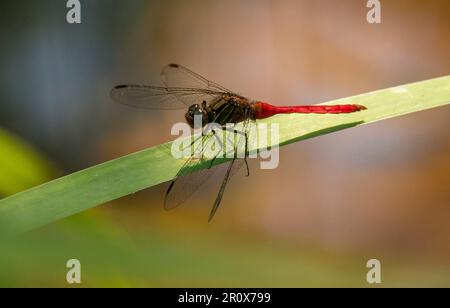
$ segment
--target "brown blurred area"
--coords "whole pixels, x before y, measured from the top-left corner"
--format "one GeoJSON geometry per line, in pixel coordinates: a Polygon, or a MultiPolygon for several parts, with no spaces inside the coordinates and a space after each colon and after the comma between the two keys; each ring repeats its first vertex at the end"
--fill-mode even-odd
{"type": "MultiPolygon", "coordinates": [[[[175,62],[183,64],[213,80],[245,95],[279,104],[316,103],[448,74],[450,70],[450,4],[446,1],[382,1],[382,25],[370,25],[365,21],[366,8],[362,1],[182,1],[149,5],[142,11],[130,33],[123,56],[123,81],[157,82],[159,69],[166,63],[175,62]]],[[[228,190],[215,224],[276,239],[318,243],[332,250],[344,251],[351,250],[361,251],[381,249],[392,253],[437,257],[447,260],[450,255],[450,137],[450,108],[444,107],[345,131],[289,146],[281,150],[280,168],[272,171],[257,170],[257,164],[253,163],[251,178],[235,177],[228,190]]],[[[141,115],[139,111],[120,109],[121,113],[136,113],[136,120],[129,125],[134,134],[110,131],[99,142],[103,160],[170,139],[169,131],[172,122],[179,120],[182,115],[161,112],[159,121],[141,115]]],[[[190,203],[199,203],[198,216],[205,218],[217,188],[210,185],[190,203]]],[[[149,200],[161,200],[163,191],[161,187],[144,194],[149,200]]],[[[169,215],[185,217],[187,210],[180,210],[169,215]]]]}
{"type": "MultiPolygon", "coordinates": [[[[365,0],[334,1],[255,1],[113,1],[87,2],[83,23],[80,27],[60,26],[60,17],[51,15],[66,9],[52,2],[58,10],[19,9],[10,1],[6,11],[11,16],[25,16],[35,22],[23,27],[18,21],[9,26],[15,42],[0,52],[8,57],[8,65],[2,66],[9,77],[1,79],[9,90],[2,94],[2,101],[11,103],[0,108],[1,124],[35,144],[67,173],[174,139],[170,134],[172,124],[183,119],[183,112],[146,111],[113,104],[107,94],[114,85],[126,83],[160,84],[159,71],[167,63],[179,63],[218,83],[243,95],[277,104],[312,104],[450,74],[450,2],[446,0],[410,0],[382,1],[382,23],[378,25],[367,24],[365,0]]],[[[229,186],[217,216],[212,224],[207,224],[207,216],[218,189],[220,178],[208,184],[185,205],[171,212],[163,212],[162,202],[167,185],[161,185],[111,203],[101,208],[132,235],[150,223],[177,237],[183,237],[186,229],[198,229],[208,234],[226,233],[237,240],[243,237],[263,239],[297,249],[312,246],[343,255],[394,256],[428,264],[436,261],[450,266],[450,107],[446,106],[351,129],[281,148],[280,165],[276,170],[259,170],[257,161],[251,161],[251,177],[235,176],[229,186]]]]}

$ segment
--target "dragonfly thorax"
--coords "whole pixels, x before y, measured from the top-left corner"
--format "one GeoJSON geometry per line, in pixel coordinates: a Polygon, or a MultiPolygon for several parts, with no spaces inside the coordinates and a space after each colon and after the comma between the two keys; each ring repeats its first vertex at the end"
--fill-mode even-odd
{"type": "Polygon", "coordinates": [[[193,128],[198,128],[206,126],[207,124],[214,123],[223,126],[227,124],[234,124],[249,119],[254,119],[254,106],[247,99],[235,96],[227,96],[225,95],[217,98],[208,104],[205,100],[201,105],[197,104],[191,105],[185,115],[185,118],[188,124],[193,128]]]}

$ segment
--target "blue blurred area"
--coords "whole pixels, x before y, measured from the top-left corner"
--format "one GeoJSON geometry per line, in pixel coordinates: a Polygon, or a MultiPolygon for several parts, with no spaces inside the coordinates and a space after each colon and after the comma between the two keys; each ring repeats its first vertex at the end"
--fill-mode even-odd
{"type": "Polygon", "coordinates": [[[86,151],[97,135],[105,126],[109,90],[119,75],[120,61],[123,44],[130,32],[143,1],[87,1],[82,3],[82,25],[70,25],[65,22],[66,9],[64,1],[46,1],[2,1],[0,8],[2,23],[2,39],[4,43],[0,52],[1,77],[0,110],[0,120],[3,126],[15,132],[43,149],[56,161],[69,170],[77,169],[86,164],[86,151]]]}

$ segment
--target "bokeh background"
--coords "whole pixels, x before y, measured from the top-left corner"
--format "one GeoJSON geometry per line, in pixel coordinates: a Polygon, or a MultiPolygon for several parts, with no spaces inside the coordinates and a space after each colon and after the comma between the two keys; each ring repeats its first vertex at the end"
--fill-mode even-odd
{"type": "MultiPolygon", "coordinates": [[[[445,0],[408,0],[382,1],[382,24],[373,26],[366,22],[366,0],[332,1],[190,1],[98,0],[82,1],[82,25],[66,24],[66,0],[3,0],[0,4],[0,195],[4,197],[60,176],[173,139],[170,133],[171,124],[183,118],[183,112],[144,111],[114,104],[108,96],[113,85],[124,83],[160,84],[159,72],[166,63],[180,63],[225,86],[247,96],[279,104],[315,103],[450,74],[450,3],[445,0]]],[[[187,204],[172,212],[162,210],[163,194],[168,185],[161,185],[69,218],[2,244],[0,259],[0,286],[67,286],[65,262],[74,257],[81,261],[83,286],[218,287],[259,287],[366,286],[366,262],[373,258],[381,259],[383,267],[383,286],[450,286],[450,108],[443,107],[344,131],[287,146],[281,149],[280,167],[276,170],[260,171],[254,161],[251,178],[235,177],[228,188],[221,210],[212,224],[207,224],[207,216],[220,182],[212,181],[187,204]]]]}

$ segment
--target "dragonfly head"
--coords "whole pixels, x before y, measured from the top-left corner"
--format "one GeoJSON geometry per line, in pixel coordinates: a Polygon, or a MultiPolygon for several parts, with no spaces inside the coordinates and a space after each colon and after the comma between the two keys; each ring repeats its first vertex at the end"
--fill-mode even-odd
{"type": "Polygon", "coordinates": [[[186,120],[189,125],[193,128],[195,128],[195,124],[199,125],[196,123],[194,123],[196,117],[200,117],[201,121],[201,127],[203,127],[207,122],[208,124],[208,114],[206,110],[201,105],[196,104],[192,105],[191,105],[185,115],[186,120]]]}

